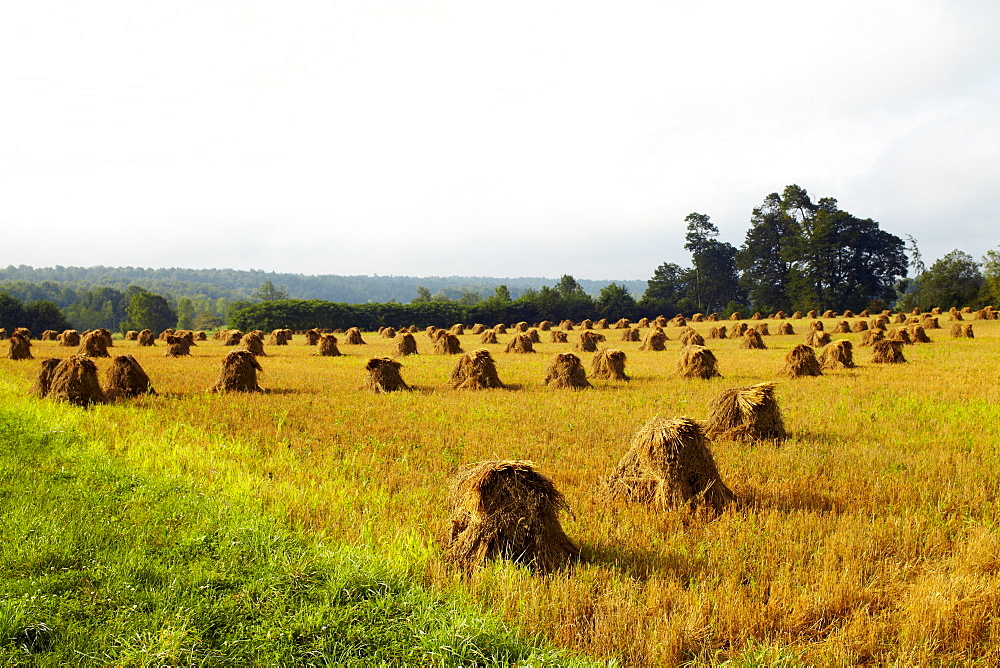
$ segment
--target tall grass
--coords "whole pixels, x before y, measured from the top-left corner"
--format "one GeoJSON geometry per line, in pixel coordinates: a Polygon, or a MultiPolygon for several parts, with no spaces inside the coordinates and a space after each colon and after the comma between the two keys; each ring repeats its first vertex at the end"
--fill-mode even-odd
{"type": "MultiPolygon", "coordinates": [[[[341,346],[344,358],[315,358],[299,336],[288,347],[269,347],[260,384],[275,391],[255,397],[207,395],[225,349],[212,342],[199,345],[189,359],[162,359],[159,351],[117,345],[138,357],[163,396],[89,410],[79,424],[96,449],[133,470],[173,477],[249,500],[263,516],[278,518],[322,540],[363,547],[406,564],[407,572],[442,591],[478,602],[563,647],[636,665],[688,663],[994,663],[1000,660],[1000,570],[997,559],[1000,413],[996,369],[1000,323],[976,321],[976,340],[956,340],[934,330],[934,343],[907,347],[905,365],[872,365],[866,348],[854,349],[859,368],[777,383],[790,439],[780,447],[717,442],[711,446],[723,477],[742,502],[713,520],[681,510],[665,512],[609,498],[601,484],[625,450],[631,433],[653,415],[705,417],[708,401],[725,388],[774,380],[784,356],[803,336],[765,336],[769,350],[739,350],[739,340],[708,340],[725,378],[710,381],[682,380],[672,376],[680,348],[673,328],[666,352],[644,352],[609,329],[607,346],[627,351],[630,382],[594,381],[595,389],[577,393],[542,386],[545,364],[571,344],[537,343],[534,356],[502,353],[509,334],[490,346],[501,378],[512,391],[459,392],[443,388],[455,357],[433,355],[426,336],[417,334],[420,355],[403,359],[403,378],[418,391],[376,396],[361,390],[367,358],[391,353],[391,343],[371,334],[365,346],[341,346]],[[489,458],[530,459],[551,476],[575,512],[563,522],[568,534],[582,545],[587,563],[568,573],[542,578],[500,563],[463,579],[448,571],[439,557],[435,539],[447,527],[443,509],[447,479],[460,465],[489,458]]],[[[2,361],[10,395],[27,392],[33,370],[30,364],[2,361]]],[[[35,355],[66,355],[54,346],[36,342],[35,355]]],[[[480,347],[476,336],[461,336],[465,350],[480,347]]],[[[835,335],[857,343],[859,335],[835,335]]],[[[710,323],[694,325],[704,335],[710,323]]]]}

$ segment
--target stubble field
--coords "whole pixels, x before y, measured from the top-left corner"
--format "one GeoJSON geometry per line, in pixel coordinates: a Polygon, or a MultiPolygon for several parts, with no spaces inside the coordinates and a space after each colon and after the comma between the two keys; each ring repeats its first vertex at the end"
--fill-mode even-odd
{"type": "MultiPolygon", "coordinates": [[[[720,664],[997,663],[1000,659],[1000,482],[998,376],[1000,321],[974,321],[976,339],[952,339],[945,330],[929,330],[933,343],[905,346],[906,365],[875,365],[856,334],[832,335],[855,342],[856,369],[828,372],[820,378],[776,379],[786,353],[804,338],[808,320],[792,320],[796,335],[764,337],[768,350],[741,350],[738,340],[708,340],[724,378],[705,381],[676,378],[679,329],[667,328],[667,351],[647,352],[608,329],[604,346],[626,351],[629,383],[593,380],[594,389],[574,392],[543,386],[545,368],[554,354],[572,349],[579,332],[569,332],[569,344],[551,344],[545,331],[535,354],[505,354],[506,334],[497,345],[479,345],[477,335],[460,336],[464,350],[489,349],[509,390],[457,391],[444,387],[456,357],[431,354],[430,339],[416,333],[420,355],[402,358],[402,376],[416,391],[377,395],[362,389],[367,359],[392,354],[393,342],[367,331],[364,346],[340,345],[343,357],[316,357],[301,335],[286,346],[266,346],[260,395],[209,394],[227,349],[215,341],[201,342],[187,358],[164,358],[162,345],[141,349],[134,342],[116,341],[111,353],[135,355],[161,395],[89,409],[81,427],[115,459],[140,472],[182,477],[205,489],[257,503],[262,514],[337,543],[362,545],[403,560],[429,586],[500,613],[527,634],[540,633],[555,645],[593,658],[631,665],[720,664]],[[716,441],[711,447],[723,478],[740,500],[716,518],[683,510],[666,511],[611,498],[602,483],[628,447],[631,434],[653,416],[705,418],[709,400],[727,388],[774,380],[790,438],[781,446],[716,441]],[[461,466],[487,459],[529,459],[561,489],[573,512],[562,525],[583,550],[584,562],[567,572],[541,577],[522,568],[498,563],[464,578],[445,567],[436,539],[447,524],[445,503],[449,477],[461,466]]],[[[39,363],[0,360],[0,370],[18,392],[28,393],[39,363]]],[[[35,340],[34,357],[66,357],[76,350],[35,340]]],[[[711,323],[691,323],[705,335],[711,323]]],[[[110,360],[95,360],[103,373],[110,360]]],[[[579,353],[589,370],[590,353],[579,353]]]]}

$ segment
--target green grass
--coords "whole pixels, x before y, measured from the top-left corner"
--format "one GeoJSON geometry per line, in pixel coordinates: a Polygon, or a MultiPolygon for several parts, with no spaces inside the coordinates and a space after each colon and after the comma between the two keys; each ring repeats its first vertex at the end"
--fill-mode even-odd
{"type": "Polygon", "coordinates": [[[132,474],[117,459],[94,456],[74,427],[75,410],[26,401],[0,408],[0,665],[360,665],[387,664],[452,665],[563,664],[576,662],[568,656],[525,640],[473,607],[427,590],[407,569],[406,558],[371,554],[363,548],[330,546],[281,525],[236,500],[202,493],[189,482],[132,474]]]}

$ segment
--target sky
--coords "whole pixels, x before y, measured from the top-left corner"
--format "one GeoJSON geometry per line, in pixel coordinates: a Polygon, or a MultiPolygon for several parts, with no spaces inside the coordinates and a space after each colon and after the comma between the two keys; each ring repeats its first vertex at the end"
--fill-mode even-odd
{"type": "Polygon", "coordinates": [[[978,258],[1000,243],[1000,3],[993,0],[738,1],[572,2],[380,1],[163,3],[51,1],[3,3],[0,13],[0,265],[234,268],[310,274],[532,276],[646,280],[661,262],[690,263],[683,246],[686,214],[709,214],[726,242],[742,244],[754,206],[792,182],[901,237],[914,236],[927,265],[956,247],[978,258]]]}

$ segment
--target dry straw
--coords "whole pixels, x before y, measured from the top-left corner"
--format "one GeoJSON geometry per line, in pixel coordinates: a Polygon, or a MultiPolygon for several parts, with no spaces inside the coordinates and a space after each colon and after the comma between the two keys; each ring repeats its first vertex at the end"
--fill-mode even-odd
{"type": "Polygon", "coordinates": [[[682,334],[679,338],[679,342],[681,346],[694,345],[704,345],[705,341],[704,337],[694,330],[689,328],[682,333],[682,334]]]}
{"type": "Polygon", "coordinates": [[[36,378],[32,392],[37,398],[44,398],[49,392],[52,374],[55,368],[61,361],[59,358],[47,358],[41,360],[41,368],[36,378]]]}
{"type": "Polygon", "coordinates": [[[665,333],[658,327],[650,332],[639,348],[640,351],[661,351],[665,350],[665,343],[668,339],[665,333]]]}
{"type": "Polygon", "coordinates": [[[363,345],[365,344],[360,331],[357,327],[350,327],[344,333],[344,343],[350,345],[363,345]]]}
{"type": "Polygon", "coordinates": [[[883,339],[872,343],[872,363],[888,364],[905,363],[906,360],[902,352],[903,343],[887,339],[883,339]]]}
{"type": "Polygon", "coordinates": [[[95,330],[90,332],[83,336],[77,354],[93,358],[106,358],[110,356],[107,350],[107,341],[103,334],[99,331],[95,330]]]}
{"type": "Polygon", "coordinates": [[[850,323],[846,320],[841,320],[831,331],[831,333],[850,333],[851,329],[850,323]]]}
{"type": "Polygon", "coordinates": [[[831,338],[828,332],[817,330],[811,330],[806,333],[805,341],[806,345],[816,348],[822,347],[830,343],[831,338]]]}
{"type": "Polygon", "coordinates": [[[860,333],[866,331],[868,331],[869,327],[867,322],[863,320],[856,320],[851,327],[851,333],[860,333]]]}
{"type": "Polygon", "coordinates": [[[669,419],[657,416],[644,425],[633,437],[628,450],[606,482],[612,494],[642,503],[654,503],[665,509],[679,508],[688,505],[704,505],[718,512],[737,498],[723,482],[699,423],[689,418],[669,419]]]}
{"type": "Polygon", "coordinates": [[[677,375],[686,378],[710,379],[716,377],[721,377],[716,357],[707,347],[696,345],[682,347],[676,370],[677,375]]]}
{"type": "Polygon", "coordinates": [[[79,347],[81,340],[81,338],[77,330],[64,330],[57,338],[60,347],[79,347]]]}
{"type": "Polygon", "coordinates": [[[784,367],[779,371],[779,375],[792,378],[806,376],[822,376],[823,374],[813,349],[807,345],[801,344],[797,344],[789,352],[786,356],[784,367]]]}
{"type": "Polygon", "coordinates": [[[855,368],[855,364],[853,360],[853,347],[850,341],[846,340],[837,340],[824,347],[818,357],[821,368],[826,370],[855,368]]]}
{"type": "Polygon", "coordinates": [[[705,432],[708,437],[753,442],[768,440],[782,442],[787,436],[781,412],[775,397],[775,385],[771,383],[760,383],[752,386],[733,388],[722,393],[713,399],[709,405],[710,414],[706,426],[705,432]]]}
{"type": "Polygon", "coordinates": [[[321,356],[329,356],[331,357],[342,356],[337,345],[338,340],[336,336],[332,334],[324,334],[321,335],[317,344],[317,351],[314,355],[321,356]]]}
{"type": "MultiPolygon", "coordinates": [[[[239,330],[227,330],[222,338],[224,346],[239,346],[243,338],[243,333],[239,330]]],[[[141,333],[140,335],[140,343],[141,341],[141,333]]]]}
{"type": "Polygon", "coordinates": [[[961,324],[963,323],[956,323],[952,325],[950,332],[952,337],[957,338],[974,338],[973,327],[971,323],[961,324]]]}
{"type": "Polygon", "coordinates": [[[305,336],[307,345],[312,346],[318,345],[319,340],[322,335],[317,329],[310,329],[305,331],[305,336]]]}
{"type": "Polygon", "coordinates": [[[487,350],[479,349],[461,355],[452,371],[448,382],[448,386],[455,389],[502,389],[506,386],[500,381],[493,358],[487,350]]]}
{"type": "Polygon", "coordinates": [[[210,391],[215,392],[243,392],[250,393],[263,391],[257,381],[257,373],[264,371],[254,355],[245,349],[236,349],[228,353],[222,361],[219,377],[210,391]]]}
{"type": "Polygon", "coordinates": [[[708,335],[708,339],[727,339],[727,329],[725,325],[720,326],[714,326],[709,329],[708,335]]]}
{"type": "Polygon", "coordinates": [[[579,548],[566,536],[559,520],[560,513],[569,510],[565,500],[550,479],[535,471],[533,462],[523,461],[488,461],[476,464],[456,474],[452,480],[449,498],[449,530],[442,540],[445,560],[464,570],[470,570],[495,560],[509,560],[543,574],[550,573],[577,561],[580,556],[579,548]]]}
{"type": "Polygon", "coordinates": [[[733,324],[728,336],[730,340],[731,339],[742,339],[744,335],[745,335],[749,328],[748,324],[744,322],[738,322],[733,324]]]}
{"type": "Polygon", "coordinates": [[[552,343],[568,343],[568,334],[564,331],[552,329],[550,338],[552,343]]]}
{"type": "Polygon", "coordinates": [[[497,344],[498,340],[495,331],[488,329],[481,333],[480,340],[480,344],[497,344]]]}
{"type": "Polygon", "coordinates": [[[574,350],[580,352],[596,352],[598,348],[598,343],[599,339],[598,335],[590,331],[581,331],[577,344],[574,346],[574,350]]]}
{"type": "Polygon", "coordinates": [[[7,358],[13,360],[25,360],[34,359],[31,350],[31,345],[29,339],[17,333],[11,335],[8,341],[9,348],[7,358]]]}
{"type": "Polygon", "coordinates": [[[628,381],[629,377],[625,374],[626,355],[623,351],[615,349],[602,349],[595,354],[591,363],[591,377],[604,379],[628,381]]]}
{"type": "Polygon", "coordinates": [[[440,336],[434,342],[433,350],[435,354],[461,354],[463,351],[458,337],[450,332],[443,330],[439,330],[440,336]]]}
{"type": "Polygon", "coordinates": [[[927,334],[923,326],[918,324],[919,325],[913,325],[908,328],[911,340],[914,344],[919,343],[931,343],[931,340],[927,334]]]}
{"type": "Polygon", "coordinates": [[[75,355],[61,361],[52,368],[48,380],[48,397],[57,400],[63,401],[86,408],[94,404],[104,403],[106,399],[105,395],[99,384],[97,366],[91,359],[81,355],[75,355]]]}
{"type": "Polygon", "coordinates": [[[637,328],[626,327],[628,328],[622,329],[621,341],[626,342],[637,342],[641,340],[639,332],[637,328]]]}
{"type": "Polygon", "coordinates": [[[505,352],[510,353],[516,353],[520,354],[525,353],[534,353],[533,343],[530,336],[526,333],[516,333],[511,338],[506,345],[505,352]]]}
{"type": "Polygon", "coordinates": [[[263,339],[259,333],[255,332],[251,332],[242,337],[240,344],[240,349],[244,350],[255,356],[266,356],[264,349],[263,339]]]}
{"type": "Polygon", "coordinates": [[[555,356],[547,368],[544,383],[557,388],[581,389],[593,387],[587,379],[586,372],[579,357],[572,353],[560,353],[555,356]]]}
{"type": "Polygon", "coordinates": [[[759,322],[752,328],[756,331],[762,336],[770,336],[769,325],[765,322],[759,322]]]}
{"type": "Polygon", "coordinates": [[[904,328],[896,328],[889,331],[886,335],[886,340],[899,342],[904,345],[913,345],[908,330],[904,328]]]}
{"type": "Polygon", "coordinates": [[[744,336],[741,342],[740,349],[759,350],[765,350],[767,347],[760,334],[756,329],[749,329],[744,336]]]}
{"type": "Polygon", "coordinates": [[[870,329],[862,332],[860,338],[859,347],[871,346],[876,342],[884,339],[885,336],[882,330],[876,329],[870,329]]]}
{"type": "Polygon", "coordinates": [[[783,322],[778,326],[777,333],[779,335],[794,335],[795,333],[794,329],[791,323],[783,322]]]}
{"type": "Polygon", "coordinates": [[[113,401],[120,399],[136,397],[147,394],[157,395],[148,376],[136,359],[130,355],[116,356],[105,374],[105,392],[108,400],[113,401]]]}
{"type": "Polygon", "coordinates": [[[395,352],[397,356],[405,356],[418,354],[416,339],[411,333],[401,331],[394,337],[395,352]]]}
{"type": "Polygon", "coordinates": [[[166,338],[166,347],[164,357],[177,357],[190,355],[190,345],[186,337],[174,335],[168,335],[166,338]]]}
{"type": "Polygon", "coordinates": [[[368,361],[365,368],[369,375],[366,384],[367,388],[377,393],[387,393],[395,391],[410,391],[411,389],[403,380],[400,373],[402,364],[390,358],[373,358],[368,361]]]}

